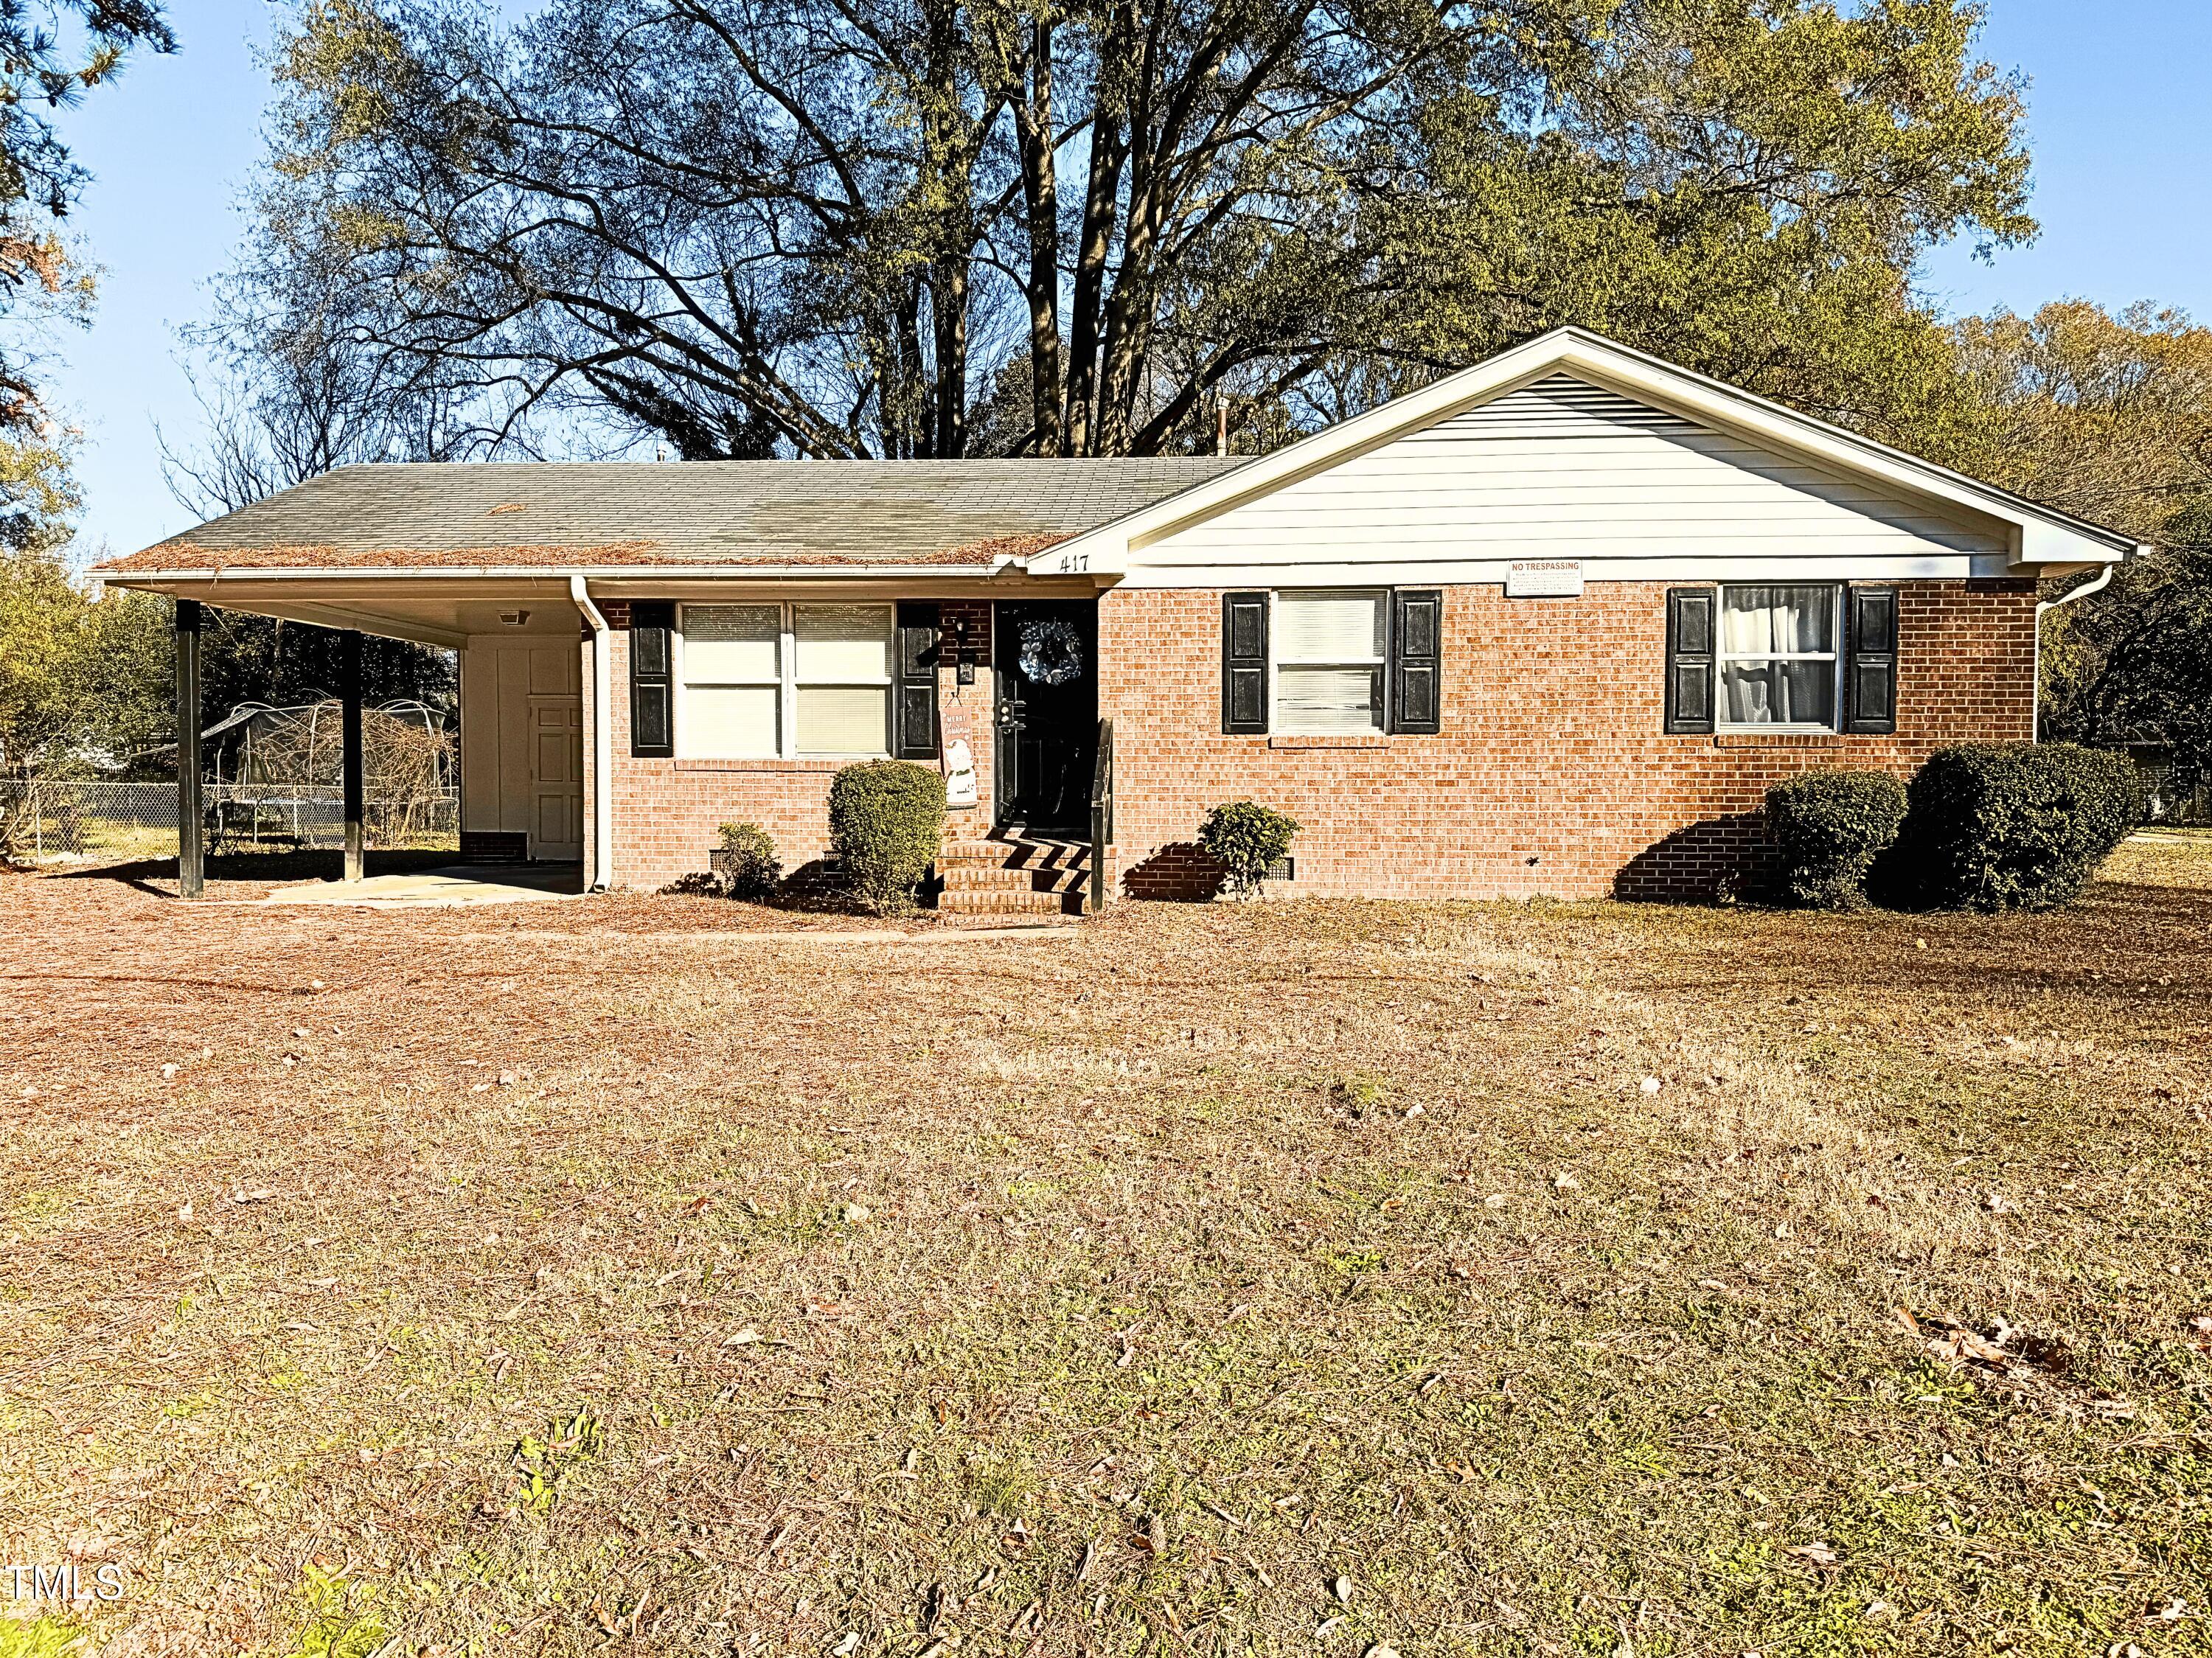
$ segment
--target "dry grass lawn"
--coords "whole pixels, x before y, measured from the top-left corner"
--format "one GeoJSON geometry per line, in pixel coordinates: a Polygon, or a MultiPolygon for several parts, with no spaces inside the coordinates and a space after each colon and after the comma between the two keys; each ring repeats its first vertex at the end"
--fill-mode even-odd
{"type": "Polygon", "coordinates": [[[2212,1652],[2212,836],[2135,841],[2072,912],[1995,919],[1534,905],[1135,906],[1030,937],[835,939],[822,920],[643,896],[405,915],[179,903],[112,878],[0,876],[0,1653],[274,1654],[1340,1655],[2212,1652]],[[8,1564],[115,1566],[113,1601],[9,1599],[8,1564]]]}

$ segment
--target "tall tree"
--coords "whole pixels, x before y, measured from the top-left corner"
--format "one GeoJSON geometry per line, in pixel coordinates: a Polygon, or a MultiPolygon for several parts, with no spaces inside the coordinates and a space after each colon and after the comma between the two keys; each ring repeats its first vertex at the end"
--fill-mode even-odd
{"type": "Polygon", "coordinates": [[[258,241],[240,276],[277,313],[307,291],[350,319],[385,386],[440,398],[462,449],[653,436],[687,455],[951,457],[974,452],[1143,454],[1204,445],[1222,400],[1265,442],[1560,321],[1582,321],[1881,431],[1943,412],[1945,341],[1905,291],[1912,258],[1933,241],[1964,234],[2001,244],[2028,234],[2017,88],[1973,56],[1977,0],[558,0],[514,25],[464,0],[307,0],[276,60],[280,96],[258,241]]]}
{"type": "Polygon", "coordinates": [[[207,519],[231,512],[343,465],[446,459],[449,449],[447,404],[428,376],[394,386],[392,359],[363,344],[358,323],[333,308],[328,288],[298,282],[276,290],[234,276],[218,284],[216,314],[209,322],[182,331],[184,343],[201,355],[209,379],[188,370],[202,417],[200,442],[191,449],[174,449],[157,428],[164,481],[179,504],[207,519]]]}
{"type": "Polygon", "coordinates": [[[52,121],[55,112],[76,102],[86,91],[113,78],[134,48],[171,52],[176,44],[155,0],[0,0],[0,545],[19,548],[49,544],[66,531],[66,518],[76,504],[68,474],[68,451],[39,386],[39,335],[55,319],[83,321],[92,296],[92,277],[71,258],[60,229],[87,179],[52,121]]]}
{"type": "Polygon", "coordinates": [[[1955,330],[1959,355],[1988,418],[1985,447],[1994,476],[2026,494],[2136,536],[2154,550],[2124,565],[2106,589],[2057,611],[2045,625],[2045,728],[2048,734],[2099,743],[2148,742],[2171,749],[2188,786],[2212,779],[2212,331],[2178,312],[2139,303],[2114,316],[2086,301],[2050,303],[2027,319],[2008,313],[1964,321],[1955,330]]]}
{"type": "Polygon", "coordinates": [[[52,550],[0,550],[0,775],[20,776],[126,758],[141,748],[173,738],[167,602],[118,592],[95,601],[52,550]]]}

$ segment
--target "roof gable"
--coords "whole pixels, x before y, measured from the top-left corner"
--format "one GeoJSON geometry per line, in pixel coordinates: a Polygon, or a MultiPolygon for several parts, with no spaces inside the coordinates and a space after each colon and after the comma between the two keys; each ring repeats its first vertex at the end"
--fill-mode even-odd
{"type": "Polygon", "coordinates": [[[1573,560],[1599,578],[1638,573],[1656,561],[1675,562],[1665,573],[1764,577],[1812,559],[1850,559],[1852,575],[1988,572],[2006,563],[2009,542],[1989,520],[1918,502],[1560,372],[1434,422],[1150,540],[1128,556],[1131,580],[1269,585],[1280,566],[1326,567],[1332,582],[1367,571],[1395,582],[1500,580],[1499,562],[1573,560]]]}
{"type": "MultiPolygon", "coordinates": [[[[1032,573],[1121,574],[1172,557],[1162,543],[1187,544],[1206,525],[1395,446],[1481,432],[1506,443],[1598,421],[1628,434],[1689,443],[1693,436],[1735,447],[1735,459],[1748,472],[1764,472],[1810,499],[1851,507],[1875,521],[1911,525],[1941,546],[2011,565],[2081,566],[2117,561],[2135,547],[2127,538],[1577,329],[1563,329],[1533,340],[1213,479],[1030,557],[1032,573]]],[[[1589,517],[1601,521],[1601,502],[1589,501],[1589,517]]]]}

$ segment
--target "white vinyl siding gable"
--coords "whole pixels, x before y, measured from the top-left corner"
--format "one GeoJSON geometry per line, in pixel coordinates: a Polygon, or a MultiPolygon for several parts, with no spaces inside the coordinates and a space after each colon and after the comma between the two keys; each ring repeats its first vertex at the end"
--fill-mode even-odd
{"type": "Polygon", "coordinates": [[[1131,570],[1402,564],[1409,561],[1562,559],[1611,562],[1616,560],[2002,558],[2008,550],[1999,529],[1959,519],[1562,374],[1507,394],[1241,504],[1131,552],[1131,570]]]}

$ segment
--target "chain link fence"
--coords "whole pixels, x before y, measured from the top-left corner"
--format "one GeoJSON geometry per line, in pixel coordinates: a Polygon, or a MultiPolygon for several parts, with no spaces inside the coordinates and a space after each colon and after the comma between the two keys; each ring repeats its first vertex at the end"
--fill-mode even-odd
{"type": "MultiPolygon", "coordinates": [[[[174,857],[178,851],[178,790],[174,783],[0,780],[0,854],[30,860],[62,857],[174,857]]],[[[337,785],[204,784],[204,834],[210,852],[342,847],[344,836],[343,792],[337,785]]],[[[370,847],[435,849],[458,845],[459,795],[447,790],[364,802],[364,829],[370,847]]]]}
{"type": "Polygon", "coordinates": [[[2146,799],[2146,821],[2165,825],[2198,826],[2212,824],[2212,782],[2193,768],[2178,764],[2169,749],[2139,744],[2128,749],[2146,799]]]}

